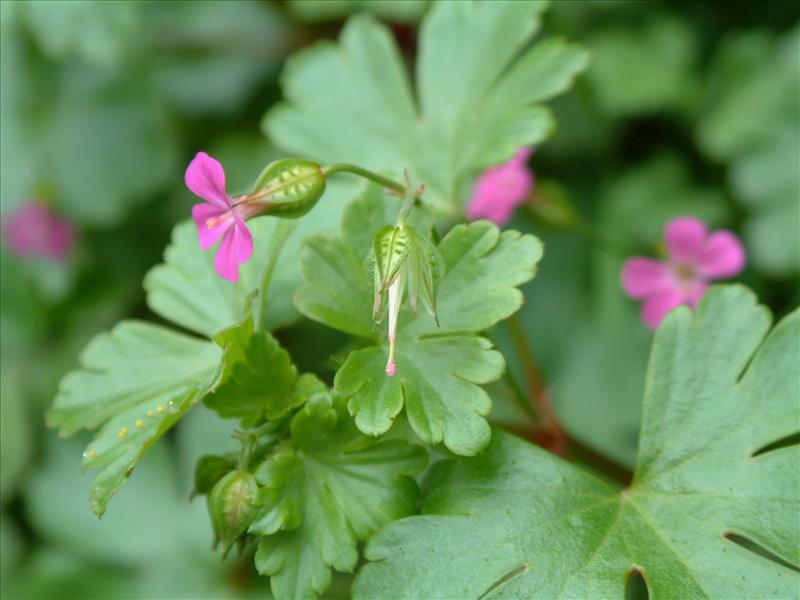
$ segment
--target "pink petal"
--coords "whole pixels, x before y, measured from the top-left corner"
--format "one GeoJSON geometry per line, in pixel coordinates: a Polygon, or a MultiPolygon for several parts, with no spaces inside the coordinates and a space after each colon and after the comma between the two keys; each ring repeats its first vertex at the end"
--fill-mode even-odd
{"type": "Polygon", "coordinates": [[[234,227],[234,245],[238,264],[244,264],[251,258],[253,251],[253,238],[249,229],[243,220],[237,216],[236,223],[234,227]]]}
{"type": "Polygon", "coordinates": [[[685,297],[683,293],[678,287],[673,288],[665,288],[648,298],[643,305],[641,311],[641,316],[644,321],[651,329],[656,330],[664,316],[672,310],[684,303],[685,297]]]}
{"type": "Polygon", "coordinates": [[[527,162],[534,153],[534,148],[526,147],[522,147],[517,150],[514,156],[509,162],[514,163],[520,166],[526,166],[527,162]]]}
{"type": "Polygon", "coordinates": [[[510,162],[488,169],[478,178],[471,198],[467,206],[467,215],[472,220],[486,218],[500,225],[507,223],[510,219],[515,209],[527,199],[533,186],[533,175],[527,168],[524,163],[517,163],[515,158],[510,162]]]}
{"type": "Polygon", "coordinates": [[[230,208],[232,203],[226,192],[226,187],[224,170],[219,162],[205,153],[200,151],[190,163],[185,172],[185,184],[194,194],[221,208],[230,208]]]}
{"type": "Polygon", "coordinates": [[[223,236],[222,241],[216,255],[214,263],[217,271],[220,276],[229,281],[238,282],[238,263],[236,259],[235,232],[237,228],[233,227],[228,229],[223,236]]]}
{"type": "Polygon", "coordinates": [[[734,276],[741,272],[745,266],[746,256],[743,246],[737,236],[727,230],[721,230],[714,233],[707,238],[699,254],[697,262],[697,269],[703,276],[711,278],[725,278],[734,276]]]}
{"type": "Polygon", "coordinates": [[[653,294],[666,287],[670,286],[671,281],[668,267],[665,263],[644,257],[634,257],[627,260],[623,266],[622,273],[622,285],[625,292],[629,297],[636,299],[642,299],[653,294]]]}
{"type": "Polygon", "coordinates": [[[227,280],[234,282],[238,282],[238,266],[247,262],[253,254],[253,238],[247,226],[237,216],[235,224],[226,231],[219,248],[215,260],[215,267],[220,276],[227,280]]]}
{"type": "Polygon", "coordinates": [[[679,217],[670,221],[665,227],[665,237],[668,253],[672,259],[681,262],[693,262],[701,251],[707,232],[706,225],[701,221],[692,217],[679,217]]]}
{"type": "Polygon", "coordinates": [[[214,218],[219,218],[230,211],[226,208],[220,208],[215,205],[207,203],[197,204],[192,207],[192,216],[197,228],[200,246],[204,250],[213,246],[216,242],[235,222],[234,217],[222,220],[216,225],[212,227],[208,227],[207,220],[214,218]]]}

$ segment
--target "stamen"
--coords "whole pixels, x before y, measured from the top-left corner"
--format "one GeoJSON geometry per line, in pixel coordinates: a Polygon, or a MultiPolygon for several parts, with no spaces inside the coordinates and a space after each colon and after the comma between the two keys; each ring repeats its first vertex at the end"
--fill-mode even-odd
{"type": "Polygon", "coordinates": [[[205,223],[208,229],[213,229],[231,217],[229,212],[222,215],[215,217],[208,218],[205,223]]]}

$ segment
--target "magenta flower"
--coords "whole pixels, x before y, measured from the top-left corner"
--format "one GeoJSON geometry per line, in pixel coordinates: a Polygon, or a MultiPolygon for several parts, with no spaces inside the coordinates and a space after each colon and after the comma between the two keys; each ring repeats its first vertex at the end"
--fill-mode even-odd
{"type": "Polygon", "coordinates": [[[185,174],[185,182],[190,191],[207,202],[193,206],[192,215],[197,227],[201,249],[208,249],[222,238],[214,263],[218,274],[225,279],[234,282],[238,281],[238,267],[250,259],[253,249],[253,237],[244,221],[255,213],[253,206],[240,202],[240,198],[232,198],[227,195],[224,170],[219,162],[205,153],[201,152],[196,155],[187,168],[185,174]]]}
{"type": "Polygon", "coordinates": [[[678,306],[685,304],[694,309],[709,286],[711,280],[735,276],[743,270],[746,260],[745,251],[738,237],[725,229],[709,233],[705,224],[694,217],[679,217],[670,221],[665,228],[665,237],[668,259],[664,262],[642,257],[632,257],[625,262],[622,272],[622,285],[625,293],[633,299],[644,300],[641,312],[644,322],[652,329],[656,329],[665,315],[678,306]]]}
{"type": "Polygon", "coordinates": [[[75,231],[71,222],[59,216],[43,203],[33,200],[23,202],[17,211],[4,218],[2,224],[2,233],[9,247],[14,254],[20,257],[31,257],[36,256],[58,261],[66,259],[71,252],[75,242],[75,231]]]}
{"type": "Polygon", "coordinates": [[[467,215],[470,220],[487,219],[492,221],[499,225],[504,225],[510,220],[514,210],[528,198],[533,187],[534,181],[533,173],[528,169],[526,163],[533,152],[532,148],[520,148],[510,161],[487,169],[479,177],[467,206],[467,215]]]}

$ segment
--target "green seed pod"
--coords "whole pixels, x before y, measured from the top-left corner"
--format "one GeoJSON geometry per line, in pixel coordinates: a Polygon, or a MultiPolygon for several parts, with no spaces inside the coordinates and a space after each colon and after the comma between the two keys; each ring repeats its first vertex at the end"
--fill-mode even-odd
{"type": "Polygon", "coordinates": [[[412,233],[406,225],[400,226],[387,226],[378,231],[373,238],[373,250],[375,258],[375,270],[380,283],[381,291],[385,291],[394,281],[407,258],[412,233]]]}
{"type": "Polygon", "coordinates": [[[256,205],[262,208],[257,213],[287,218],[298,218],[312,209],[326,189],[326,177],[318,163],[303,159],[282,159],[271,163],[265,167],[259,176],[251,193],[247,195],[246,203],[256,205]]]}
{"type": "Polygon", "coordinates": [[[216,534],[223,546],[223,556],[227,554],[234,543],[247,529],[255,517],[258,507],[258,487],[255,477],[248,472],[236,470],[227,474],[215,484],[208,497],[208,508],[216,534]]]}

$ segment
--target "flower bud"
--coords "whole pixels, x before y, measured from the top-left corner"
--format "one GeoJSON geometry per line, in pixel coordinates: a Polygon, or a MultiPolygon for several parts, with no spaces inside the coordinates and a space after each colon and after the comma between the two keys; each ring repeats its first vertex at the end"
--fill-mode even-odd
{"type": "Polygon", "coordinates": [[[298,218],[311,210],[322,195],[326,187],[326,177],[318,163],[304,159],[282,159],[271,163],[265,167],[257,179],[252,192],[243,199],[244,203],[259,207],[257,213],[287,218],[298,218]]]}
{"type": "Polygon", "coordinates": [[[214,486],[208,498],[208,508],[216,534],[223,546],[223,555],[226,555],[233,544],[247,529],[255,517],[258,507],[258,487],[255,477],[248,472],[237,470],[229,473],[220,479],[214,486]]]}
{"type": "Polygon", "coordinates": [[[374,294],[373,319],[378,321],[382,302],[383,295],[402,274],[401,270],[404,266],[408,256],[408,250],[412,233],[410,228],[404,224],[399,226],[387,226],[379,230],[373,238],[373,248],[374,294]]]}

